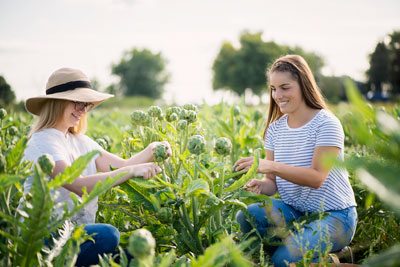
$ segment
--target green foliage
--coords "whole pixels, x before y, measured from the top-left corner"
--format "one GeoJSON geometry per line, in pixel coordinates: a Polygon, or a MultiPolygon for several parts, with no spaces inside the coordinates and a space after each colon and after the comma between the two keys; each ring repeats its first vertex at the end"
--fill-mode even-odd
{"type": "Polygon", "coordinates": [[[229,42],[224,42],[221,47],[219,53],[215,59],[212,67],[213,71],[213,86],[214,90],[225,89],[231,90],[241,96],[247,88],[250,88],[254,94],[259,95],[265,90],[267,85],[266,74],[267,67],[276,59],[281,56],[288,54],[298,54],[303,56],[309,63],[311,68],[316,76],[319,77],[320,71],[323,65],[323,61],[320,57],[313,53],[309,53],[298,47],[292,48],[284,45],[280,45],[272,41],[266,42],[262,40],[262,32],[252,33],[245,31],[240,35],[239,41],[240,43],[240,48],[236,48],[229,42]]]}
{"type": "Polygon", "coordinates": [[[373,87],[375,92],[382,92],[382,87],[383,83],[388,82],[389,76],[390,53],[386,46],[384,42],[379,42],[376,46],[374,53],[370,54],[369,59],[370,67],[366,73],[369,78],[369,82],[373,87]]]}
{"type": "Polygon", "coordinates": [[[10,85],[8,84],[3,76],[0,76],[0,107],[7,107],[9,106],[15,102],[15,94],[12,89],[10,85]]]}
{"type": "Polygon", "coordinates": [[[165,70],[166,61],[160,53],[155,54],[146,49],[140,50],[135,48],[130,51],[125,53],[119,63],[112,66],[112,73],[120,77],[120,85],[123,90],[123,94],[129,96],[146,96],[157,99],[161,97],[164,89],[164,85],[169,81],[169,75],[165,70]]]}

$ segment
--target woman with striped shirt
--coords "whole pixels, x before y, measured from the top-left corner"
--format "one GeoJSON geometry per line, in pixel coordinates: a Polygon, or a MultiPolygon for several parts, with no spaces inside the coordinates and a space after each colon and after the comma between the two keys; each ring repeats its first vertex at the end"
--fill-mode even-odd
{"type": "MultiPolygon", "coordinates": [[[[303,231],[295,233],[284,240],[284,245],[279,246],[272,256],[272,262],[277,266],[286,266],[286,262],[295,262],[303,258],[304,248],[311,249],[315,247],[322,241],[322,250],[327,246],[323,241],[329,239],[332,244],[331,251],[337,251],[349,244],[354,234],[357,222],[356,204],[353,191],[348,178],[348,174],[345,169],[338,167],[328,167],[322,163],[325,156],[334,156],[342,160],[344,156],[344,133],[340,122],[328,109],[307,63],[300,55],[288,55],[275,60],[267,75],[270,89],[270,103],[267,123],[264,134],[266,154],[266,159],[261,159],[259,165],[258,172],[266,175],[262,180],[253,179],[245,185],[246,189],[253,192],[270,196],[279,193],[281,199],[272,199],[273,207],[269,214],[258,204],[253,204],[248,206],[249,213],[254,216],[258,232],[263,235],[268,227],[273,227],[283,220],[287,222],[292,219],[296,219],[308,213],[322,210],[330,214],[324,219],[307,224],[303,231]]],[[[252,228],[241,210],[237,215],[237,219],[243,232],[250,232],[252,228]]],[[[253,157],[239,159],[235,164],[237,171],[250,168],[253,163],[253,157]]]]}

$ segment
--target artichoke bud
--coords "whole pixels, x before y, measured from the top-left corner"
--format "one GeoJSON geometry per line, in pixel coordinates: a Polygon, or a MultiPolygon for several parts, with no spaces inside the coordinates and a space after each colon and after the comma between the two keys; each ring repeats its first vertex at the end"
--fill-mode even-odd
{"type": "Polygon", "coordinates": [[[262,112],[258,110],[257,109],[254,113],[253,117],[256,122],[262,118],[263,116],[262,112]]]}
{"type": "Polygon", "coordinates": [[[191,110],[186,110],[184,115],[184,119],[188,121],[188,123],[192,123],[196,121],[197,119],[197,113],[195,111],[191,110]]]}
{"type": "Polygon", "coordinates": [[[235,117],[239,115],[240,113],[240,107],[236,105],[232,107],[232,112],[235,117]]]}
{"type": "Polygon", "coordinates": [[[42,154],[44,155],[40,156],[37,162],[42,170],[45,174],[49,175],[53,172],[55,165],[55,163],[51,155],[47,154],[42,154]]]}
{"type": "Polygon", "coordinates": [[[190,153],[197,155],[199,155],[205,151],[205,140],[203,136],[201,135],[194,135],[189,138],[188,145],[188,149],[190,153]]]}
{"type": "Polygon", "coordinates": [[[168,122],[172,122],[178,120],[179,117],[178,116],[176,113],[173,113],[167,117],[167,120],[168,122]]]}
{"type": "Polygon", "coordinates": [[[14,136],[18,134],[18,128],[15,126],[11,126],[8,130],[8,131],[10,135],[10,136],[14,136]]]}
{"type": "Polygon", "coordinates": [[[187,110],[191,110],[197,112],[198,110],[197,106],[193,104],[184,104],[183,109],[187,110]]]}
{"type": "Polygon", "coordinates": [[[148,114],[142,111],[138,110],[135,110],[131,115],[131,120],[133,124],[138,125],[144,126],[149,124],[150,120],[150,118],[148,114]]]}
{"type": "Polygon", "coordinates": [[[173,210],[170,208],[166,207],[162,207],[157,213],[156,215],[158,219],[161,223],[171,223],[173,218],[173,210]]]}
{"type": "Polygon", "coordinates": [[[162,143],[159,144],[158,144],[154,147],[153,154],[154,160],[157,162],[161,162],[167,159],[168,157],[168,149],[166,145],[162,143]]]}
{"type": "Polygon", "coordinates": [[[0,120],[2,120],[7,116],[7,112],[4,108],[0,108],[0,120]]]}
{"type": "Polygon", "coordinates": [[[155,240],[152,235],[148,230],[144,229],[138,229],[134,231],[133,231],[129,238],[128,250],[134,257],[140,259],[138,260],[143,259],[151,257],[154,257],[156,244],[155,240]]]}
{"type": "Polygon", "coordinates": [[[189,123],[185,120],[179,120],[177,124],[177,129],[180,130],[185,130],[188,124],[189,123]]]}
{"type": "Polygon", "coordinates": [[[148,114],[152,117],[158,118],[162,117],[162,109],[158,106],[152,106],[147,110],[148,114]]]}
{"type": "Polygon", "coordinates": [[[220,155],[225,156],[230,154],[232,148],[232,144],[230,140],[229,139],[225,137],[220,137],[222,138],[218,138],[215,143],[215,151],[220,155]]]}
{"type": "Polygon", "coordinates": [[[169,123],[170,122],[177,120],[179,115],[180,114],[182,109],[179,107],[171,107],[166,110],[166,119],[169,123]],[[176,118],[175,115],[171,115],[173,114],[177,114],[176,115],[176,118]]]}

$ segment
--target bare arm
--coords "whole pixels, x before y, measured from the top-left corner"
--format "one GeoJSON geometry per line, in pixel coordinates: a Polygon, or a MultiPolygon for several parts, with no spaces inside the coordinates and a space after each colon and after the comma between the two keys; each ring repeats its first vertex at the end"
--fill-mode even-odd
{"type": "MultiPolygon", "coordinates": [[[[258,172],[260,173],[276,175],[286,180],[294,183],[299,185],[311,187],[317,189],[323,184],[327,177],[332,167],[333,166],[325,166],[322,164],[322,160],[326,155],[330,155],[336,157],[341,149],[337,147],[325,146],[316,147],[313,155],[312,164],[310,168],[300,167],[296,167],[289,165],[269,160],[260,160],[258,172]]],[[[234,165],[238,165],[237,166],[236,170],[247,169],[251,167],[253,160],[247,160],[241,159],[234,165]]]]}
{"type": "MultiPolygon", "coordinates": [[[[72,192],[82,197],[83,192],[81,188],[86,187],[88,193],[90,193],[93,189],[95,185],[98,181],[103,181],[109,176],[113,177],[121,173],[126,173],[115,185],[120,184],[128,180],[133,177],[143,177],[145,180],[156,175],[162,171],[155,163],[142,163],[144,164],[139,164],[123,167],[117,170],[96,174],[91,175],[83,177],[81,176],[75,179],[72,184],[66,184],[62,186],[72,192]]],[[[55,162],[55,168],[51,176],[53,178],[59,173],[61,172],[68,166],[66,162],[62,160],[55,162]]]]}
{"type": "Polygon", "coordinates": [[[97,157],[96,162],[97,171],[106,172],[110,171],[110,166],[114,168],[120,168],[132,165],[140,164],[150,162],[153,160],[153,152],[156,145],[163,143],[168,147],[169,155],[170,157],[172,154],[171,148],[169,143],[164,141],[165,142],[153,142],[142,151],[134,155],[128,159],[123,159],[109,152],[104,151],[101,156],[97,157]]]}

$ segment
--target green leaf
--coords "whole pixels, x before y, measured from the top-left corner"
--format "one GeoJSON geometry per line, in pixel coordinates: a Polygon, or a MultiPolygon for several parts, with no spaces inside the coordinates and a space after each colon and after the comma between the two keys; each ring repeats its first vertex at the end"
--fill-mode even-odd
{"type": "Polygon", "coordinates": [[[23,156],[26,145],[26,144],[28,140],[26,136],[23,136],[17,143],[13,149],[8,153],[6,157],[7,163],[8,168],[11,169],[18,166],[20,163],[23,156]]]}
{"type": "Polygon", "coordinates": [[[186,190],[185,194],[187,198],[188,198],[200,195],[201,194],[208,194],[209,192],[209,187],[208,183],[204,180],[200,179],[196,179],[196,180],[191,181],[186,190]]]}
{"type": "Polygon", "coordinates": [[[92,160],[95,155],[100,154],[100,151],[95,150],[90,152],[86,154],[81,156],[77,159],[61,173],[57,174],[56,177],[49,182],[49,186],[51,189],[55,189],[59,188],[65,184],[70,183],[72,183],[76,178],[80,176],[82,172],[86,169],[88,164],[92,160]]]}
{"type": "Polygon", "coordinates": [[[259,164],[259,154],[260,154],[259,150],[256,150],[256,154],[254,158],[254,162],[252,166],[246,174],[242,176],[239,180],[236,181],[231,185],[223,191],[224,193],[228,192],[232,192],[237,190],[245,185],[248,181],[256,176],[259,164]]]}
{"type": "Polygon", "coordinates": [[[15,183],[24,181],[27,178],[20,175],[13,175],[5,174],[1,174],[0,177],[0,192],[6,189],[10,186],[15,183]]]}
{"type": "Polygon", "coordinates": [[[141,178],[131,178],[129,181],[136,184],[137,185],[143,188],[149,189],[154,188],[158,188],[163,187],[165,186],[161,185],[160,184],[150,180],[148,180],[141,178]]]}
{"type": "Polygon", "coordinates": [[[133,204],[137,204],[142,205],[147,209],[153,210],[156,211],[160,208],[160,204],[158,200],[149,192],[146,189],[139,186],[133,182],[132,181],[128,181],[124,183],[120,185],[120,186],[128,196],[133,202],[133,204]]]}
{"type": "Polygon", "coordinates": [[[37,258],[36,256],[44,244],[44,240],[49,234],[49,230],[47,227],[49,220],[53,203],[47,183],[46,175],[42,172],[39,165],[35,163],[34,170],[33,182],[29,193],[32,195],[29,205],[26,202],[23,209],[29,216],[23,220],[27,228],[21,228],[21,239],[25,241],[18,248],[18,254],[23,255],[23,256],[17,258],[17,264],[21,266],[31,266],[37,264],[37,258]],[[31,205],[31,209],[27,207],[31,205]]]}

